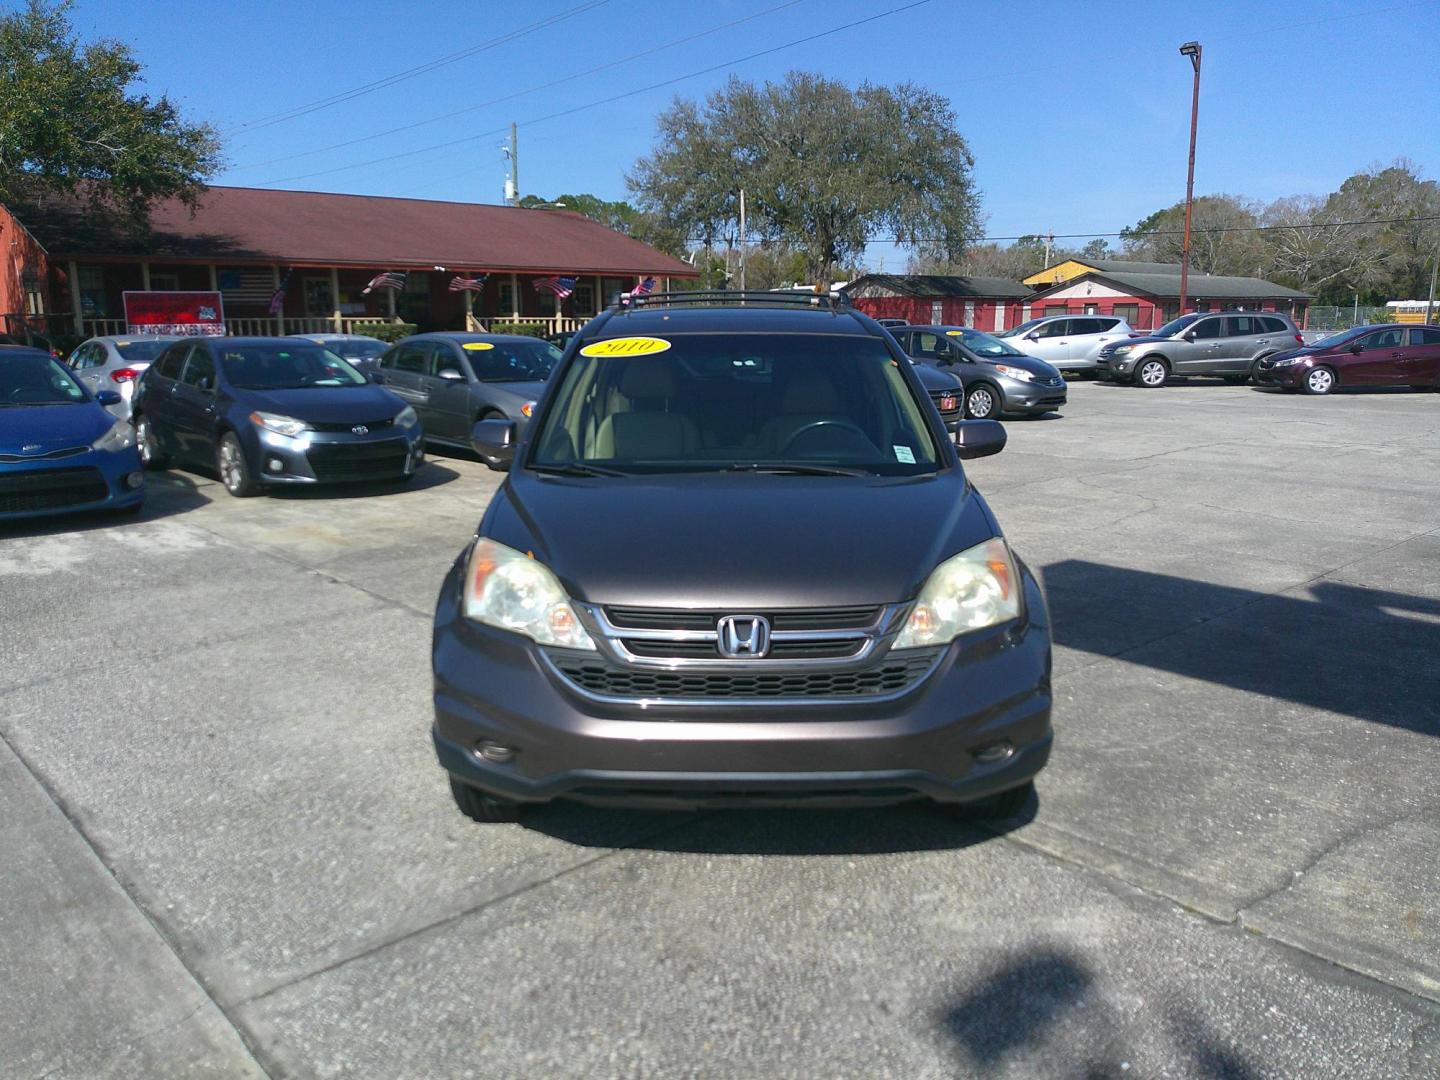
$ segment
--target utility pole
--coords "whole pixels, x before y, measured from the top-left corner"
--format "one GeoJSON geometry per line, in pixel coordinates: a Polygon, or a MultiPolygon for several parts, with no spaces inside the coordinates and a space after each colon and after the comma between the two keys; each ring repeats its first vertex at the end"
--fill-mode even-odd
{"type": "Polygon", "coordinates": [[[509,174],[505,186],[505,203],[514,206],[518,205],[519,198],[518,177],[518,149],[517,126],[513,121],[510,127],[509,145],[505,149],[509,162],[509,174]]]}
{"type": "Polygon", "coordinates": [[[1426,324],[1430,323],[1435,300],[1437,281],[1437,275],[1440,275],[1440,250],[1437,250],[1436,259],[1432,269],[1432,273],[1424,320],[1426,324]]]}
{"type": "MultiPolygon", "coordinates": [[[[744,289],[744,188],[740,189],[740,288],[744,289]]],[[[1432,296],[1434,293],[1434,282],[1430,282],[1430,290],[1432,296]]]]}
{"type": "Polygon", "coordinates": [[[1047,268],[1051,265],[1051,257],[1053,242],[1053,229],[1047,231],[1045,243],[1045,252],[1044,261],[1047,268]]]}
{"type": "Polygon", "coordinates": [[[1194,72],[1185,211],[1184,231],[1182,249],[1181,272],[1179,303],[1179,314],[1185,314],[1187,300],[1193,202],[1193,186],[1202,46],[1195,40],[1181,46],[1179,51],[1190,58],[1194,72]]]}

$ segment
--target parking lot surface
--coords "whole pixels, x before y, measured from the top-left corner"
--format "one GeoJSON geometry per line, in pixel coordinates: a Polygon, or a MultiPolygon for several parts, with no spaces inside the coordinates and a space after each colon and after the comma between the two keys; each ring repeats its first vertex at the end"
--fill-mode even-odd
{"type": "Polygon", "coordinates": [[[213,478],[175,472],[153,476],[147,510],[136,520],[78,519],[0,531],[0,1076],[538,1077],[579,1076],[1440,1076],[1440,395],[1383,392],[1310,399],[1198,380],[1153,391],[1079,382],[1063,417],[1010,423],[1007,451],[969,466],[1016,548],[1046,579],[1056,631],[1056,748],[1032,818],[985,832],[920,804],[886,810],[639,813],[555,805],[516,825],[476,826],[456,813],[429,744],[429,626],[435,591],[501,478],[467,456],[434,456],[415,485],[231,499],[213,478]]]}

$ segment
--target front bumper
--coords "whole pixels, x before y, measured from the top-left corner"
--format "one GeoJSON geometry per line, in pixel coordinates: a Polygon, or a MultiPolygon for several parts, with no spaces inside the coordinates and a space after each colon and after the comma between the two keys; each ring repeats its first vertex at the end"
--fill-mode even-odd
{"type": "Polygon", "coordinates": [[[1139,356],[1130,356],[1118,357],[1102,354],[1097,359],[1096,374],[1099,379],[1110,379],[1123,382],[1131,379],[1139,356]]]}
{"type": "Polygon", "coordinates": [[[142,505],[144,498],[144,469],[134,447],[118,452],[89,451],[69,456],[16,462],[0,462],[0,522],[100,510],[124,510],[142,505]]]}
{"type": "Polygon", "coordinates": [[[899,694],[812,702],[804,698],[762,702],[731,698],[698,704],[597,700],[556,674],[528,639],[470,623],[457,616],[458,574],[453,569],[441,592],[433,639],[435,721],[432,733],[441,765],[460,781],[505,799],[534,802],[564,797],[598,804],[676,807],[788,804],[849,805],[927,798],[950,802],[974,801],[1022,784],[1043,768],[1051,748],[1051,653],[1048,617],[1039,587],[1026,569],[1027,616],[1015,623],[971,634],[940,651],[930,674],[899,694]],[[513,750],[513,759],[499,764],[479,755],[482,740],[513,750]]]}
{"type": "Polygon", "coordinates": [[[1303,363],[1284,367],[1271,367],[1267,368],[1262,365],[1256,372],[1256,382],[1261,385],[1277,386],[1294,389],[1302,387],[1305,376],[1313,367],[1303,363]]]}
{"type": "Polygon", "coordinates": [[[424,459],[424,436],[419,424],[407,429],[391,425],[359,435],[350,432],[306,432],[292,438],[266,430],[251,428],[244,442],[250,461],[252,474],[260,483],[270,485],[305,485],[397,479],[411,475],[424,459]]]}
{"type": "Polygon", "coordinates": [[[1003,398],[1003,413],[1007,415],[1036,415],[1058,410],[1067,404],[1068,388],[1062,381],[1060,387],[1039,385],[1033,382],[1007,378],[999,380],[1003,398]]]}

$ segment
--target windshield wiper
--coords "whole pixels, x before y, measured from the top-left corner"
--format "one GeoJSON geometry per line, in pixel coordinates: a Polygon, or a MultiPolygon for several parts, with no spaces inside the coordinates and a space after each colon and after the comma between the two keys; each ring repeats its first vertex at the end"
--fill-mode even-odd
{"type": "Polygon", "coordinates": [[[630,476],[635,474],[604,467],[577,462],[571,462],[563,464],[533,464],[527,467],[532,471],[552,475],[594,477],[619,477],[630,476]]]}
{"type": "Polygon", "coordinates": [[[29,407],[37,407],[67,404],[78,404],[79,402],[71,400],[54,400],[51,401],[0,402],[0,407],[14,407],[18,408],[29,407]]]}
{"type": "Polygon", "coordinates": [[[736,463],[724,467],[726,472],[747,472],[771,474],[860,477],[874,474],[864,470],[837,466],[815,465],[795,463],[768,464],[764,463],[736,463]]]}

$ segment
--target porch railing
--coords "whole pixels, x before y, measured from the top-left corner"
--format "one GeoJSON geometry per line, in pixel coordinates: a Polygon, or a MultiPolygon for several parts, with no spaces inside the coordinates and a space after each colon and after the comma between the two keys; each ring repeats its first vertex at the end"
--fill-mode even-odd
{"type": "MultiPolygon", "coordinates": [[[[577,331],[588,321],[588,317],[522,317],[518,320],[502,316],[472,319],[472,326],[482,332],[501,326],[522,328],[542,335],[577,331]]],[[[227,333],[232,336],[279,336],[281,328],[275,317],[226,317],[225,324],[227,333]]],[[[288,334],[326,334],[336,332],[334,318],[322,316],[288,317],[283,320],[283,333],[288,334]]],[[[83,318],[84,337],[122,336],[127,332],[124,318],[83,318]]],[[[364,334],[378,323],[387,321],[375,316],[344,317],[340,319],[340,332],[364,334]]],[[[65,316],[67,322],[73,317],[65,316]]]]}

